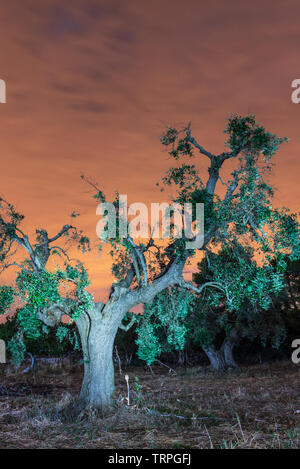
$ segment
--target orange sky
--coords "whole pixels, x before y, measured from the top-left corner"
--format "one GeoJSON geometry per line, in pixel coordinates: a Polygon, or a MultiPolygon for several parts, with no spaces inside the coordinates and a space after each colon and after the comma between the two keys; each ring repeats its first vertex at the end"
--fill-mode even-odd
{"type": "MultiPolygon", "coordinates": [[[[164,200],[154,185],[170,163],[158,140],[165,125],[192,122],[194,132],[203,145],[213,152],[224,150],[222,131],[229,112],[251,113],[271,131],[291,138],[290,144],[284,146],[276,158],[277,163],[273,179],[277,188],[276,203],[299,211],[299,194],[300,106],[291,102],[291,81],[300,77],[300,2],[263,0],[250,2],[230,0],[226,1],[176,0],[77,0],[11,0],[0,4],[1,31],[0,76],[7,84],[7,104],[0,104],[1,194],[25,214],[27,229],[44,226],[52,234],[69,221],[68,216],[75,207],[82,213],[80,224],[91,238],[95,239],[96,205],[80,178],[81,172],[99,182],[110,195],[115,188],[128,195],[129,200],[149,203],[164,200]]],[[[86,259],[93,282],[91,290],[101,297],[108,284],[108,260],[93,252],[86,259]]]]}

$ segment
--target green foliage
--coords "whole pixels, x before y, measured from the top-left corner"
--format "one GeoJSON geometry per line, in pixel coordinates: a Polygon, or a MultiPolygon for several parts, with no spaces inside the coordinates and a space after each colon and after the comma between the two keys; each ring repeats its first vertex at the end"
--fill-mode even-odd
{"type": "Polygon", "coordinates": [[[10,286],[0,285],[0,315],[3,314],[7,313],[14,300],[15,294],[13,287],[10,286]]]}
{"type": "Polygon", "coordinates": [[[279,308],[274,307],[274,303],[285,287],[285,280],[281,265],[277,263],[258,265],[254,257],[255,250],[238,244],[229,247],[225,246],[217,253],[207,252],[206,258],[199,264],[199,273],[194,275],[194,280],[199,286],[206,282],[215,282],[220,288],[207,288],[204,293],[198,295],[193,312],[189,317],[189,329],[194,341],[202,345],[207,345],[215,341],[219,334],[229,335],[233,326],[238,330],[241,336],[245,336],[253,340],[259,337],[264,346],[269,339],[273,346],[278,348],[284,339],[286,333],[283,318],[279,308]]]}
{"type": "MultiPolygon", "coordinates": [[[[253,115],[243,117],[233,113],[229,118],[224,132],[228,137],[225,143],[231,151],[215,156],[203,149],[191,135],[190,125],[181,130],[169,127],[161,139],[162,144],[168,148],[170,156],[176,159],[193,156],[192,148],[182,145],[186,143],[198,149],[210,159],[209,175],[221,181],[227,194],[222,198],[208,192],[197,172],[196,167],[185,163],[178,167],[171,167],[162,181],[164,186],[176,186],[176,194],[173,200],[181,204],[201,202],[205,204],[205,233],[211,233],[209,244],[205,246],[207,257],[199,265],[199,273],[194,277],[200,288],[206,281],[213,284],[204,289],[198,297],[192,313],[187,316],[186,325],[195,341],[203,345],[213,342],[221,333],[229,334],[233,326],[239,328],[241,333],[253,338],[260,336],[261,341],[265,343],[270,337],[274,346],[278,347],[285,334],[282,316],[273,306],[275,300],[283,291],[285,284],[284,274],[289,262],[300,257],[299,225],[296,214],[291,214],[286,208],[274,209],[272,205],[273,197],[273,189],[267,179],[272,169],[272,159],[282,143],[289,140],[270,133],[257,123],[253,115]],[[220,178],[219,172],[225,159],[236,158],[237,164],[228,181],[224,183],[220,178]]],[[[149,333],[150,339],[153,334],[150,329],[149,333]]]]}
{"type": "MultiPolygon", "coordinates": [[[[49,334],[52,329],[44,325],[41,315],[45,315],[56,305],[66,309],[64,313],[68,313],[73,321],[77,319],[84,310],[90,308],[92,304],[92,297],[85,289],[89,284],[88,275],[81,262],[74,265],[65,262],[64,268],[57,267],[55,271],[51,272],[44,269],[36,272],[32,271],[21,270],[17,277],[15,290],[6,288],[1,290],[6,293],[7,301],[11,301],[12,295],[17,295],[23,304],[18,310],[16,316],[17,326],[15,334],[10,340],[8,344],[8,348],[12,355],[14,362],[18,364],[23,361],[28,341],[39,340],[44,336],[49,334]]],[[[72,343],[75,349],[79,350],[79,345],[77,335],[74,335],[73,331],[69,331],[67,326],[60,326],[56,332],[57,338],[61,341],[66,338],[72,343]]]]}
{"type": "MultiPolygon", "coordinates": [[[[81,262],[71,261],[67,253],[70,246],[75,246],[83,252],[90,250],[90,242],[88,237],[71,225],[64,225],[55,236],[50,237],[45,229],[36,229],[34,241],[30,242],[28,238],[19,227],[24,217],[15,210],[14,206],[0,198],[0,257],[1,271],[13,265],[19,268],[14,286],[0,286],[0,314],[6,313],[12,305],[16,297],[21,304],[18,308],[14,324],[14,334],[8,341],[8,347],[15,362],[19,363],[23,360],[27,345],[35,340],[41,342],[45,336],[51,335],[51,327],[56,328],[63,314],[69,314],[72,321],[76,320],[84,310],[89,309],[92,305],[93,299],[86,289],[89,284],[88,274],[81,262]],[[23,261],[14,262],[15,251],[12,247],[14,243],[23,248],[26,256],[23,261]],[[53,271],[47,268],[48,259],[53,255],[57,256],[53,271]],[[63,247],[58,243],[64,241],[63,247]]],[[[65,326],[61,325],[56,332],[57,340],[67,339],[72,342],[75,349],[79,348],[78,337],[65,326]]],[[[77,218],[80,213],[73,211],[70,218],[77,218]]],[[[11,325],[9,321],[6,327],[11,325]]]]}
{"type": "MultiPolygon", "coordinates": [[[[72,324],[67,326],[65,325],[61,325],[57,327],[56,333],[55,335],[59,342],[61,350],[62,349],[66,349],[66,344],[70,343],[74,351],[79,351],[81,350],[81,346],[79,338],[74,323],[70,323],[72,324]]],[[[55,347],[58,348],[58,346],[55,347]]]]}
{"type": "Polygon", "coordinates": [[[60,297],[58,289],[60,281],[62,277],[62,273],[59,271],[52,273],[45,270],[37,272],[29,272],[22,270],[17,277],[16,284],[22,301],[26,301],[34,309],[45,308],[49,307],[53,303],[59,301],[60,297]]]}
{"type": "Polygon", "coordinates": [[[11,354],[12,359],[13,363],[17,365],[17,366],[21,366],[20,365],[24,359],[26,351],[26,346],[24,342],[24,338],[22,333],[19,329],[16,334],[8,341],[8,345],[7,346],[8,350],[11,354]]]}
{"type": "Polygon", "coordinates": [[[193,157],[192,147],[189,141],[185,136],[180,139],[181,132],[179,132],[173,128],[168,128],[164,135],[162,135],[160,140],[163,145],[167,146],[171,145],[171,149],[169,153],[174,159],[178,159],[181,157],[186,156],[193,157]]]}
{"type": "Polygon", "coordinates": [[[178,287],[173,287],[163,291],[155,297],[154,301],[150,305],[145,305],[142,318],[137,330],[138,337],[136,343],[138,346],[138,357],[150,364],[154,362],[160,355],[164,351],[180,350],[184,347],[187,330],[185,324],[185,320],[192,306],[193,298],[189,291],[178,287]]]}
{"type": "Polygon", "coordinates": [[[37,338],[31,338],[23,334],[19,324],[17,315],[12,316],[8,316],[5,323],[0,324],[0,339],[4,340],[8,345],[8,352],[15,363],[20,364],[27,350],[33,355],[42,356],[62,356],[67,353],[80,350],[80,345],[75,324],[63,325],[48,329],[44,334],[42,334],[37,338]],[[65,332],[61,332],[63,328],[65,332]]]}
{"type": "Polygon", "coordinates": [[[82,253],[84,253],[88,251],[90,251],[90,241],[88,237],[83,235],[80,235],[78,241],[78,249],[81,250],[82,253]]]}
{"type": "Polygon", "coordinates": [[[9,203],[2,198],[0,198],[0,263],[4,261],[11,248],[11,240],[17,233],[18,228],[24,217],[24,216],[16,211],[13,205],[9,203]]]}
{"type": "Polygon", "coordinates": [[[228,134],[228,139],[226,143],[230,148],[233,151],[244,149],[248,152],[257,155],[261,153],[268,158],[273,156],[278,149],[281,143],[289,141],[288,139],[279,137],[265,130],[263,126],[258,125],[254,115],[250,115],[243,117],[237,114],[232,114],[228,120],[226,128],[223,133],[228,134]]]}

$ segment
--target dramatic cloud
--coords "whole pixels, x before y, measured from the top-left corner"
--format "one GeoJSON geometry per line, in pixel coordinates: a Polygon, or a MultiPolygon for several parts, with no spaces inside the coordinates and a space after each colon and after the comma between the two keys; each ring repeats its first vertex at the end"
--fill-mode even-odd
{"type": "MultiPolygon", "coordinates": [[[[155,188],[155,183],[170,164],[157,139],[166,124],[192,122],[194,130],[205,146],[216,152],[224,149],[222,132],[226,117],[232,112],[246,113],[251,112],[272,131],[291,138],[291,142],[283,148],[278,156],[273,180],[278,189],[276,199],[277,205],[287,205],[297,211],[299,198],[299,157],[300,141],[299,130],[300,106],[291,103],[291,81],[299,76],[299,24],[300,4],[296,1],[279,1],[241,2],[236,0],[201,2],[196,0],[108,1],[29,0],[25,2],[13,0],[1,3],[1,39],[0,76],[7,84],[7,104],[0,106],[1,193],[25,213],[27,228],[45,225],[52,233],[68,220],[68,216],[75,207],[82,212],[82,225],[91,237],[95,237],[96,216],[94,203],[80,179],[81,172],[93,177],[111,194],[115,188],[129,195],[131,201],[149,202],[162,200],[162,196],[155,188]]],[[[108,260],[106,256],[97,257],[93,254],[87,257],[94,290],[101,296],[108,283],[107,274],[108,260]]],[[[204,161],[198,164],[205,170],[204,161]]]]}

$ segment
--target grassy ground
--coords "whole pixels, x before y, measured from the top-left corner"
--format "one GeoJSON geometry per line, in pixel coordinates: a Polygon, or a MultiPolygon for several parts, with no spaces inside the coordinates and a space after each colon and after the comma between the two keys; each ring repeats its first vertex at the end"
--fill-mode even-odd
{"type": "Polygon", "coordinates": [[[65,421],[60,411],[78,394],[83,371],[78,367],[46,368],[28,376],[3,368],[0,378],[0,384],[22,395],[6,397],[0,397],[0,448],[141,448],[160,449],[203,448],[300,448],[300,419],[299,368],[290,362],[274,362],[270,364],[245,367],[238,371],[229,371],[223,374],[214,374],[203,368],[177,369],[175,374],[162,367],[153,368],[153,373],[142,368],[130,368],[121,374],[116,369],[116,392],[117,406],[113,413],[105,416],[82,414],[77,420],[65,421]],[[129,374],[130,402],[127,406],[127,390],[125,372],[129,374]]]}

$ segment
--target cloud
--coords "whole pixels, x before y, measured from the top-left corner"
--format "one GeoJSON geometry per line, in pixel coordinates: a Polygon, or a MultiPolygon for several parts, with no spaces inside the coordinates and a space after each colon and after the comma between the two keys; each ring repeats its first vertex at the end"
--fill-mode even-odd
{"type": "Polygon", "coordinates": [[[75,14],[73,10],[70,9],[70,7],[62,5],[61,2],[51,7],[47,12],[47,21],[45,29],[45,35],[52,39],[60,40],[66,35],[81,35],[87,31],[86,27],[81,20],[79,16],[75,14]]]}
{"type": "Polygon", "coordinates": [[[116,31],[111,34],[112,38],[119,42],[121,46],[123,46],[127,44],[133,44],[136,40],[136,36],[133,31],[129,30],[123,30],[121,29],[116,31]]]}
{"type": "Polygon", "coordinates": [[[113,108],[104,103],[102,103],[91,101],[88,101],[84,102],[78,102],[71,104],[71,108],[76,111],[83,112],[93,113],[98,114],[104,114],[113,110],[113,108]]]}
{"type": "MultiPolygon", "coordinates": [[[[81,227],[94,239],[97,220],[94,201],[82,185],[80,174],[92,175],[110,194],[115,189],[127,194],[132,201],[162,201],[165,196],[157,191],[154,185],[171,163],[158,140],[164,125],[192,123],[194,132],[203,145],[215,152],[223,151],[225,118],[232,112],[256,112],[258,118],[270,131],[291,137],[291,142],[282,148],[276,160],[276,169],[272,180],[278,188],[277,202],[298,211],[299,191],[298,177],[300,144],[298,125],[300,117],[300,107],[290,102],[290,82],[299,75],[299,56],[298,49],[300,4],[294,0],[286,3],[267,0],[246,3],[235,0],[202,2],[190,0],[183,5],[182,0],[164,0],[117,2],[97,0],[50,0],[23,2],[12,1],[0,4],[1,26],[0,36],[2,48],[1,73],[7,84],[7,104],[0,106],[0,121],[2,136],[0,143],[1,167],[1,192],[24,212],[28,229],[43,225],[54,233],[64,222],[73,209],[85,209],[81,227]]],[[[92,255],[88,260],[94,289],[105,289],[108,285],[107,270],[109,266],[108,258],[94,259],[92,255]]],[[[205,163],[200,157],[194,161],[207,175],[205,163]]]]}

